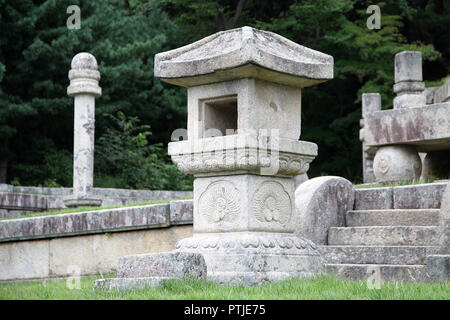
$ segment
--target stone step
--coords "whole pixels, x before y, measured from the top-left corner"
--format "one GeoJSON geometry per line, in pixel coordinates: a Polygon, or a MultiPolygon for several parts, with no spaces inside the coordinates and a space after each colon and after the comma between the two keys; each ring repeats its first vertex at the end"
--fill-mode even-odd
{"type": "Polygon", "coordinates": [[[329,229],[328,240],[328,245],[358,245],[381,246],[436,246],[438,243],[438,227],[428,226],[372,226],[370,227],[333,227],[329,229]]]}
{"type": "Polygon", "coordinates": [[[426,278],[426,266],[422,265],[400,265],[378,264],[325,264],[325,271],[335,274],[339,278],[349,280],[360,280],[364,279],[375,280],[379,279],[382,281],[419,281],[426,278]]]}
{"type": "Polygon", "coordinates": [[[439,209],[441,204],[442,197],[447,184],[447,181],[438,181],[440,182],[421,184],[400,186],[388,187],[370,187],[364,188],[364,186],[355,189],[355,196],[354,209],[357,210],[394,209],[439,209]]]}
{"type": "Polygon", "coordinates": [[[431,246],[321,246],[320,250],[326,262],[332,264],[379,264],[402,265],[412,265],[425,264],[426,256],[432,254],[438,248],[431,246]]]}
{"type": "Polygon", "coordinates": [[[348,227],[365,226],[439,226],[439,209],[392,209],[390,210],[358,210],[348,211],[346,215],[346,224],[348,227]]]}

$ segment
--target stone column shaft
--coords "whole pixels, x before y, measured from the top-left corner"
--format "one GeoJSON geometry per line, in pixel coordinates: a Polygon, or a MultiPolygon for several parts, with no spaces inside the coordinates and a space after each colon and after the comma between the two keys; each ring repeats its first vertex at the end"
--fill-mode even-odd
{"type": "Polygon", "coordinates": [[[94,151],[95,111],[95,97],[89,94],[81,94],[76,96],[75,95],[74,110],[74,152],[73,175],[73,189],[74,195],[82,196],[87,194],[92,190],[93,186],[94,151]]]}
{"type": "Polygon", "coordinates": [[[426,97],[424,93],[425,87],[422,76],[422,57],[421,52],[411,51],[403,51],[395,55],[395,78],[394,91],[397,95],[394,99],[393,103],[394,109],[409,107],[419,107],[426,104],[426,97]]]}
{"type": "Polygon", "coordinates": [[[373,166],[374,154],[370,154],[367,150],[368,149],[364,141],[364,118],[370,114],[377,111],[381,111],[381,97],[379,93],[363,93],[362,98],[362,118],[360,123],[361,127],[360,134],[360,140],[362,143],[362,151],[363,173],[363,183],[371,183],[375,181],[375,178],[373,170],[373,166]]]}

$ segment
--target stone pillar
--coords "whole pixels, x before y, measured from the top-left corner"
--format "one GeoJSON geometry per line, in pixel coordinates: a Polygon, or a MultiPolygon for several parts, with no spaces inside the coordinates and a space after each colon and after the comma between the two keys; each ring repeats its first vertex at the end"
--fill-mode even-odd
{"type": "MultiPolygon", "coordinates": [[[[411,51],[404,51],[395,55],[395,83],[393,88],[396,95],[393,102],[394,109],[420,107],[426,105],[426,97],[424,93],[425,86],[422,80],[422,59],[421,52],[411,51]]],[[[422,163],[417,151],[414,147],[405,145],[390,145],[380,147],[376,153],[373,164],[374,168],[374,174],[377,182],[410,182],[420,179],[422,168],[422,163]]]]}
{"type": "Polygon", "coordinates": [[[78,54],[73,58],[69,74],[70,84],[66,91],[68,95],[74,98],[74,152],[73,175],[73,194],[64,200],[65,205],[69,207],[90,206],[100,206],[102,201],[92,195],[93,183],[94,151],[95,111],[95,98],[101,97],[101,88],[99,85],[100,75],[95,57],[89,53],[82,52],[78,54]]]}
{"type": "Polygon", "coordinates": [[[381,98],[380,94],[376,93],[363,93],[362,98],[362,118],[360,122],[361,127],[360,134],[360,141],[362,141],[362,152],[363,174],[363,183],[370,183],[375,182],[375,176],[373,170],[373,163],[374,155],[372,151],[370,154],[368,146],[364,142],[364,119],[370,114],[377,111],[381,111],[381,98]]]}
{"type": "Polygon", "coordinates": [[[394,91],[397,95],[393,100],[394,109],[409,107],[418,107],[426,105],[426,97],[424,93],[425,87],[422,76],[422,57],[421,52],[411,51],[403,51],[395,55],[395,78],[394,91]]]}
{"type": "Polygon", "coordinates": [[[430,280],[439,281],[445,281],[450,279],[450,182],[447,186],[442,199],[439,217],[440,217],[439,228],[439,246],[436,254],[427,257],[427,270],[430,280]]]}

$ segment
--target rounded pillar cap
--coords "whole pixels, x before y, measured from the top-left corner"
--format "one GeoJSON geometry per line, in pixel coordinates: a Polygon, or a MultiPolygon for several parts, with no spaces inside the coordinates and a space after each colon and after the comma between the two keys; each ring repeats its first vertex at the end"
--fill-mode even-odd
{"type": "Polygon", "coordinates": [[[71,68],[74,69],[83,69],[94,70],[98,70],[98,64],[96,58],[91,54],[87,52],[83,52],[76,54],[73,58],[71,64],[71,68]]]}
{"type": "Polygon", "coordinates": [[[98,83],[100,79],[100,73],[98,70],[98,64],[96,58],[92,54],[85,52],[81,52],[74,56],[71,63],[71,69],[68,76],[71,81],[69,86],[67,89],[67,94],[72,97],[81,94],[90,94],[96,97],[101,96],[102,91],[98,83]]]}

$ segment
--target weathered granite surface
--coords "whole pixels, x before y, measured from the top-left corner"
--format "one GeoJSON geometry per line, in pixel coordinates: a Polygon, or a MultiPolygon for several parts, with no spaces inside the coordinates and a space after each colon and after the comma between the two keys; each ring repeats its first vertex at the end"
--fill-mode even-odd
{"type": "Polygon", "coordinates": [[[193,223],[193,200],[175,200],[170,202],[170,221],[172,225],[191,224],[193,223]]]}
{"type": "Polygon", "coordinates": [[[437,182],[431,183],[388,187],[366,188],[355,188],[355,201],[354,210],[390,209],[439,209],[441,205],[441,201],[447,182],[437,182]]]}
{"type": "Polygon", "coordinates": [[[171,226],[170,221],[169,204],[161,204],[159,205],[151,205],[123,208],[64,214],[27,218],[15,219],[0,221],[0,242],[59,237],[75,235],[133,230],[166,227],[171,226]]]}
{"type": "Polygon", "coordinates": [[[447,184],[442,200],[442,203],[440,211],[439,232],[439,238],[438,243],[439,247],[436,255],[432,255],[427,257],[427,271],[429,276],[431,280],[444,281],[450,279],[450,183],[447,184]]]}
{"type": "Polygon", "coordinates": [[[447,183],[433,183],[416,185],[402,186],[398,186],[393,188],[393,209],[425,209],[432,208],[439,209],[441,206],[441,202],[447,183]]]}
{"type": "Polygon", "coordinates": [[[294,190],[294,179],[252,175],[229,175],[231,176],[201,177],[195,179],[194,185],[194,230],[199,233],[212,232],[272,232],[293,233],[295,227],[293,223],[295,214],[293,194],[294,190]]]}
{"type": "Polygon", "coordinates": [[[397,95],[393,100],[394,109],[403,108],[422,107],[426,102],[426,97],[423,93],[425,87],[422,76],[422,54],[418,51],[402,51],[404,52],[397,53],[395,57],[395,78],[394,91],[397,95]]]}
{"type": "Polygon", "coordinates": [[[373,161],[373,171],[377,182],[383,183],[384,182],[411,182],[419,179],[421,174],[422,165],[421,160],[415,148],[409,146],[402,145],[398,146],[386,146],[380,147],[377,151],[373,161]]]}
{"type": "Polygon", "coordinates": [[[354,209],[357,210],[384,209],[393,209],[393,187],[380,187],[378,188],[355,189],[355,194],[354,209]]]}
{"type": "Polygon", "coordinates": [[[266,80],[292,86],[304,87],[328,80],[333,78],[333,57],[297,44],[283,37],[271,32],[259,30],[249,27],[245,27],[216,33],[210,36],[188,45],[166,52],[160,53],[155,56],[155,76],[161,78],[167,82],[188,87],[203,84],[241,78],[252,78],[266,80]]]}
{"type": "Polygon", "coordinates": [[[434,92],[434,103],[450,102],[450,80],[441,86],[436,88],[434,92]]]}
{"type": "Polygon", "coordinates": [[[208,266],[207,279],[221,283],[228,283],[244,285],[255,285],[268,282],[279,281],[294,277],[302,277],[315,275],[322,270],[323,260],[319,253],[317,246],[309,240],[296,236],[290,233],[248,232],[199,233],[194,232],[194,236],[179,241],[176,246],[176,250],[182,252],[197,252],[202,253],[208,266]]]}
{"type": "Polygon", "coordinates": [[[333,227],[329,229],[328,243],[331,245],[361,245],[398,246],[402,245],[413,246],[436,246],[438,242],[438,227],[432,226],[371,226],[369,227],[333,227]]]}
{"type": "Polygon", "coordinates": [[[442,203],[440,211],[440,220],[439,224],[440,224],[439,247],[439,253],[444,254],[450,254],[450,183],[448,183],[442,198],[442,203]]]}
{"type": "Polygon", "coordinates": [[[311,179],[305,182],[298,187],[295,192],[295,211],[296,215],[295,224],[295,233],[312,241],[317,244],[327,244],[328,233],[329,227],[338,227],[345,226],[345,215],[347,211],[352,209],[354,204],[354,192],[352,182],[340,177],[329,176],[327,177],[320,177],[311,179]]]}
{"type": "MultiPolygon", "coordinates": [[[[104,199],[109,198],[131,198],[146,199],[146,201],[153,200],[163,200],[187,197],[192,196],[192,191],[181,191],[159,190],[142,190],[130,189],[108,188],[93,188],[91,192],[95,195],[100,196],[104,199]]],[[[0,184],[0,192],[28,194],[60,196],[70,195],[74,190],[71,188],[55,188],[43,187],[21,186],[15,186],[7,184],[0,184]]]]}
{"type": "Polygon", "coordinates": [[[436,151],[437,150],[450,149],[450,122],[441,120],[447,119],[450,112],[450,104],[449,102],[422,106],[424,107],[406,108],[379,111],[372,113],[371,116],[365,119],[364,133],[365,143],[369,146],[375,147],[384,145],[395,144],[406,144],[413,145],[420,152],[436,151]]]}
{"type": "Polygon", "coordinates": [[[69,74],[70,84],[67,90],[67,94],[74,98],[74,149],[73,172],[73,195],[68,196],[65,200],[65,205],[69,207],[90,206],[100,206],[102,200],[90,193],[93,188],[94,155],[95,115],[95,98],[101,97],[101,89],[98,83],[100,79],[100,75],[97,62],[93,55],[82,51],[73,57],[69,74]]]}
{"type": "Polygon", "coordinates": [[[360,121],[361,130],[360,128],[360,140],[363,144],[362,149],[363,175],[363,179],[365,183],[370,183],[375,181],[375,176],[373,170],[373,165],[374,155],[368,152],[368,148],[365,143],[364,130],[364,126],[365,124],[364,119],[372,113],[376,111],[380,111],[382,106],[381,105],[381,98],[380,94],[376,93],[363,93],[362,98],[362,119],[360,121]]]}
{"type": "Polygon", "coordinates": [[[9,192],[0,192],[0,208],[7,209],[23,210],[42,211],[47,208],[47,201],[46,197],[40,195],[32,194],[24,194],[9,192]]]}
{"type": "Polygon", "coordinates": [[[326,264],[326,270],[334,274],[341,279],[352,280],[370,279],[372,280],[380,278],[379,281],[401,281],[414,282],[426,280],[426,268],[422,265],[399,265],[365,264],[326,264]]]}
{"type": "Polygon", "coordinates": [[[346,226],[350,227],[357,226],[412,226],[438,226],[439,222],[439,209],[388,209],[386,210],[370,210],[348,211],[346,215],[346,226]]]}
{"type": "Polygon", "coordinates": [[[205,261],[202,255],[197,253],[177,252],[167,252],[163,253],[157,253],[126,256],[120,258],[117,271],[117,278],[134,278],[155,277],[178,278],[193,278],[202,279],[206,278],[207,268],[205,261]]]}
{"type": "MultiPolygon", "coordinates": [[[[57,210],[66,208],[64,202],[65,196],[72,194],[72,188],[55,188],[15,186],[4,184],[0,184],[0,218],[7,218],[18,217],[25,214],[30,211],[46,211],[57,210]]],[[[90,193],[96,197],[102,199],[102,206],[107,206],[126,205],[150,201],[158,201],[192,197],[192,191],[143,190],[116,189],[110,188],[94,188],[90,193]]]]}
{"type": "Polygon", "coordinates": [[[291,176],[307,173],[310,164],[317,154],[317,145],[310,142],[279,138],[275,151],[270,144],[262,149],[261,146],[267,137],[259,136],[259,137],[248,134],[237,134],[217,137],[205,138],[193,141],[189,140],[169,143],[168,148],[168,152],[174,162],[182,172],[190,174],[206,174],[211,175],[215,174],[219,175],[225,172],[231,173],[237,171],[243,173],[252,173],[260,174],[262,170],[273,171],[272,175],[292,177],[291,176]]]}
{"type": "Polygon", "coordinates": [[[427,255],[434,253],[436,248],[432,246],[400,246],[352,245],[338,245],[334,246],[321,246],[320,249],[323,256],[327,263],[336,264],[364,264],[399,265],[424,265],[426,260],[427,255]]]}

